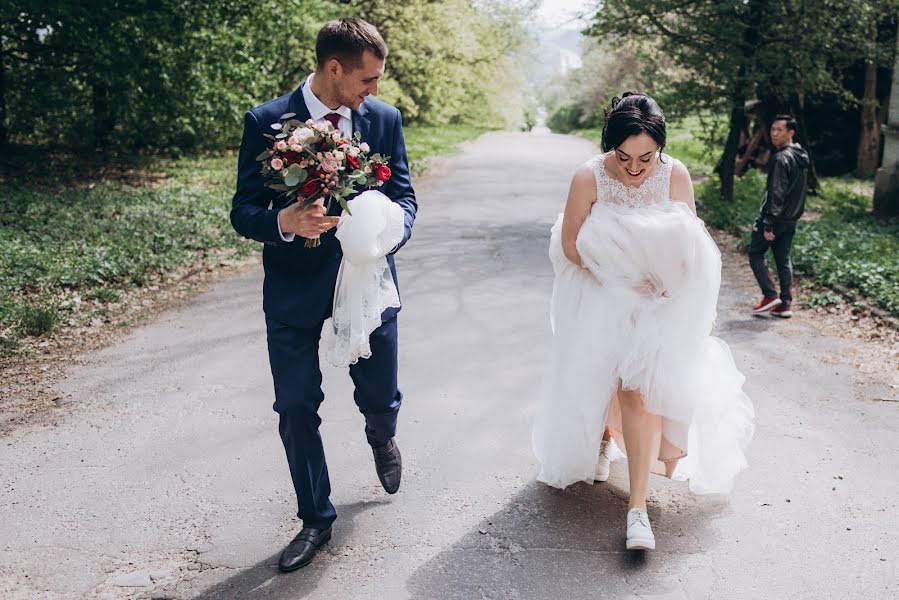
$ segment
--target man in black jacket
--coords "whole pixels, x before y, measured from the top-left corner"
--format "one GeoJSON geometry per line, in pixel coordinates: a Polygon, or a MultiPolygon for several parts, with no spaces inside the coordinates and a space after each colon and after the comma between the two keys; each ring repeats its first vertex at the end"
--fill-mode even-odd
{"type": "Polygon", "coordinates": [[[797,222],[804,211],[809,161],[808,153],[793,139],[798,124],[790,115],[778,115],[771,125],[771,138],[776,150],[771,160],[764,197],[760,210],[760,215],[753,229],[751,243],[748,253],[750,264],[764,297],[753,309],[753,314],[761,315],[769,312],[773,315],[786,318],[793,316],[790,307],[792,299],[791,290],[793,273],[790,253],[797,222]],[[773,251],[780,282],[780,296],[776,290],[764,257],[770,247],[773,251]]]}

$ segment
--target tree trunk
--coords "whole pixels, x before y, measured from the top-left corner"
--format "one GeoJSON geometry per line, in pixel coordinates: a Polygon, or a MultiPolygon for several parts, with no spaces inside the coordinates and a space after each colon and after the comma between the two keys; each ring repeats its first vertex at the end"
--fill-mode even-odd
{"type": "Polygon", "coordinates": [[[858,175],[865,176],[872,175],[879,165],[879,156],[881,132],[877,98],[876,97],[877,71],[876,64],[870,60],[865,63],[865,76],[864,93],[861,105],[861,131],[859,139],[856,170],[858,175]]]}
{"type": "Polygon", "coordinates": [[[0,35],[0,148],[5,147],[8,143],[8,130],[6,126],[7,119],[5,76],[4,50],[2,42],[2,35],[0,35]]]}
{"type": "Polygon", "coordinates": [[[734,181],[737,153],[740,135],[745,123],[745,94],[738,92],[731,97],[731,109],[729,125],[729,133],[719,165],[718,173],[721,181],[721,197],[725,202],[732,203],[734,196],[734,181]]]}
{"type": "Polygon", "coordinates": [[[100,147],[108,143],[112,131],[115,125],[115,115],[112,110],[109,95],[109,87],[105,82],[95,79],[92,83],[92,98],[93,140],[95,147],[100,147]]]}
{"type": "Polygon", "coordinates": [[[810,164],[809,163],[807,186],[809,193],[816,194],[819,188],[819,182],[814,160],[809,145],[808,129],[806,125],[804,96],[796,92],[791,99],[791,110],[797,122],[798,131],[796,133],[796,141],[808,152],[810,164]]]}
{"type": "Polygon", "coordinates": [[[739,143],[740,134],[745,126],[745,110],[747,83],[746,79],[759,42],[759,37],[762,20],[766,10],[767,0],[749,0],[749,5],[745,28],[740,45],[740,63],[730,98],[731,108],[729,126],[729,133],[718,168],[718,172],[721,182],[721,198],[727,203],[733,202],[734,194],[734,182],[735,164],[739,143]]]}

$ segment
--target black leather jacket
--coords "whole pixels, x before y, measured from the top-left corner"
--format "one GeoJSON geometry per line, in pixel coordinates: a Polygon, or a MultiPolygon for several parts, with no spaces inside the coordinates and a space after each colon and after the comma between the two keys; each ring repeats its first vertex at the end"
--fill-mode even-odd
{"type": "Polygon", "coordinates": [[[791,143],[778,150],[772,158],[772,165],[767,177],[766,191],[760,210],[760,215],[766,230],[772,230],[776,223],[798,221],[804,211],[807,183],[807,173],[810,162],[807,152],[797,143],[791,143]]]}

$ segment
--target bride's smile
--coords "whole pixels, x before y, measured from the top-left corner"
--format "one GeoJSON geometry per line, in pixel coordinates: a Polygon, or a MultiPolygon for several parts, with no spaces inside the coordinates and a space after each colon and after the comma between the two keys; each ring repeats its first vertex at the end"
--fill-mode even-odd
{"type": "Polygon", "coordinates": [[[649,135],[644,132],[629,137],[618,147],[612,151],[616,158],[616,179],[629,186],[639,186],[654,170],[655,165],[652,160],[657,158],[660,150],[659,144],[649,135]]]}

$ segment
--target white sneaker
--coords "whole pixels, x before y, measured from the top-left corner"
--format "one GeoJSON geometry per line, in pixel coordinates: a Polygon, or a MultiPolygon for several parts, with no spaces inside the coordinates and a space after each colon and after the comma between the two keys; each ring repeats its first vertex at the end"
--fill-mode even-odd
{"type": "Polygon", "coordinates": [[[628,511],[627,516],[627,531],[626,548],[629,550],[655,550],[655,539],[651,529],[647,512],[643,509],[633,508],[628,511]]]}
{"type": "Polygon", "coordinates": [[[611,441],[603,440],[601,443],[598,460],[595,471],[594,481],[601,482],[605,482],[609,478],[611,461],[609,455],[611,445],[611,441]]]}

